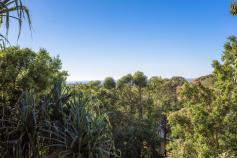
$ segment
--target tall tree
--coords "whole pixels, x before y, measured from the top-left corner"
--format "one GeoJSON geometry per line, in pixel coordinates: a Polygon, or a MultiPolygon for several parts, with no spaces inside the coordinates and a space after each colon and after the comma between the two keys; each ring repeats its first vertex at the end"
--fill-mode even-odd
{"type": "Polygon", "coordinates": [[[112,89],[116,87],[116,83],[112,77],[109,77],[105,78],[105,79],[103,83],[103,86],[107,89],[112,89]]]}
{"type": "Polygon", "coordinates": [[[138,106],[139,112],[139,118],[142,119],[143,117],[143,111],[144,107],[142,106],[144,106],[142,102],[142,88],[146,87],[147,83],[147,78],[144,74],[143,72],[138,71],[134,73],[133,76],[132,75],[134,85],[138,87],[139,99],[139,108],[138,106]]]}
{"type": "Polygon", "coordinates": [[[51,89],[54,84],[59,80],[66,80],[67,73],[61,70],[61,62],[59,58],[51,58],[46,50],[42,49],[37,53],[29,49],[21,49],[17,47],[11,47],[0,51],[0,98],[1,102],[7,103],[11,104],[16,102],[16,101],[23,91],[27,91],[31,90],[38,94],[44,94],[47,90],[51,89]]]}
{"type": "Polygon", "coordinates": [[[237,50],[237,42],[236,37],[230,37],[228,42],[224,44],[224,49],[222,57],[222,62],[216,61],[213,62],[213,66],[214,70],[212,74],[214,81],[213,87],[204,87],[199,81],[190,85],[186,84],[180,91],[180,98],[183,105],[182,109],[169,115],[169,121],[172,127],[172,133],[175,140],[171,144],[173,151],[173,155],[170,157],[201,157],[223,157],[228,158],[237,156],[237,151],[236,153],[237,146],[235,142],[237,141],[237,126],[236,122],[237,118],[237,89],[236,85],[237,73],[237,58],[236,54],[237,50]]]}

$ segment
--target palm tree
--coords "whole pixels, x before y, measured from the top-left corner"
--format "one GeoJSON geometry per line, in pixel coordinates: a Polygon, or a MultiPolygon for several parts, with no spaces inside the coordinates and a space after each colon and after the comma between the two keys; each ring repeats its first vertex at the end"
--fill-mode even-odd
{"type": "Polygon", "coordinates": [[[8,38],[7,37],[10,26],[10,20],[13,19],[17,21],[18,23],[19,28],[18,35],[18,39],[19,39],[21,31],[22,23],[23,19],[26,18],[29,25],[30,30],[31,28],[31,21],[29,11],[27,7],[22,3],[22,0],[0,0],[0,28],[3,28],[4,26],[5,32],[6,33],[0,33],[0,47],[3,48],[5,47],[5,43],[7,43],[9,44],[8,38]]]}

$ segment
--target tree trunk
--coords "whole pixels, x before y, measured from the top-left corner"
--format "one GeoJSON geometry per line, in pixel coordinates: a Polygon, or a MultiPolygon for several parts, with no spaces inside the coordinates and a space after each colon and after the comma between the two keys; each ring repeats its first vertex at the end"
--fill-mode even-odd
{"type": "Polygon", "coordinates": [[[143,88],[139,87],[139,118],[140,120],[143,119],[143,111],[142,98],[142,89],[143,88]]]}

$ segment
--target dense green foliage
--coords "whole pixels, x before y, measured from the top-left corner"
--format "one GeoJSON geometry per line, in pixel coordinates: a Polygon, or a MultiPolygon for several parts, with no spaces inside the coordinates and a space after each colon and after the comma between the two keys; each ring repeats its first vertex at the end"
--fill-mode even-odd
{"type": "MultiPolygon", "coordinates": [[[[189,83],[182,77],[173,77],[169,79],[163,79],[156,76],[149,78],[142,72],[138,71],[133,74],[128,74],[115,81],[112,77],[108,77],[103,81],[91,81],[85,84],[65,85],[67,73],[61,69],[61,62],[58,58],[51,58],[46,50],[41,50],[37,53],[29,49],[21,49],[16,46],[0,50],[0,158],[38,158],[42,157],[65,158],[160,158],[164,157],[177,158],[232,158],[237,157],[237,59],[237,42],[236,37],[230,37],[228,42],[224,46],[224,50],[221,62],[213,61],[213,74],[198,78],[189,83]]],[[[31,26],[31,22],[28,9],[22,4],[21,0],[0,0],[0,16],[1,26],[5,26],[7,35],[11,18],[18,21],[20,31],[24,14],[31,26]]],[[[232,0],[230,10],[231,15],[237,15],[237,2],[232,0]]],[[[1,48],[8,39],[0,33],[1,48]]]]}
{"type": "Polygon", "coordinates": [[[6,104],[10,105],[16,102],[19,97],[23,91],[27,91],[31,90],[38,94],[43,94],[50,90],[56,82],[58,80],[66,79],[67,72],[61,70],[61,61],[57,58],[51,58],[46,50],[41,50],[37,53],[29,49],[22,49],[15,47],[10,48],[6,48],[5,50],[0,51],[0,101],[6,104]]]}
{"type": "Polygon", "coordinates": [[[204,86],[199,82],[192,84],[185,84],[180,91],[181,101],[183,107],[178,111],[174,112],[169,115],[169,120],[172,131],[172,138],[175,140],[170,144],[171,152],[170,157],[185,157],[189,158],[218,157],[224,157],[228,158],[237,156],[237,130],[236,125],[237,115],[237,93],[236,84],[237,72],[236,74],[237,66],[237,42],[235,37],[230,37],[228,42],[225,45],[221,63],[217,61],[213,61],[213,68],[214,68],[212,76],[214,85],[210,86],[204,86]]]}
{"type": "Polygon", "coordinates": [[[170,79],[163,79],[159,77],[153,77],[148,80],[146,76],[142,72],[138,71],[133,74],[129,74],[122,77],[116,82],[110,77],[107,78],[101,83],[97,81],[71,86],[76,91],[81,91],[99,101],[98,105],[102,113],[106,113],[109,117],[110,122],[112,126],[112,130],[115,147],[120,150],[122,158],[144,157],[155,158],[165,156],[166,152],[165,147],[170,133],[168,124],[167,123],[167,116],[168,112],[178,109],[180,106],[177,99],[176,91],[177,87],[181,86],[188,81],[181,77],[174,77],[170,79]]]}
{"type": "Polygon", "coordinates": [[[116,87],[116,84],[113,78],[109,77],[107,77],[104,81],[103,86],[107,89],[112,89],[116,87]]]}
{"type": "Polygon", "coordinates": [[[231,36],[225,45],[221,62],[214,61],[212,74],[195,79],[190,83],[181,77],[173,77],[169,79],[163,79],[156,76],[149,78],[139,71],[132,74],[127,74],[116,81],[109,76],[103,81],[91,81],[85,84],[64,85],[67,73],[61,70],[61,62],[58,58],[51,58],[46,50],[41,50],[37,53],[29,49],[21,49],[17,47],[6,48],[0,52],[0,151],[1,157],[21,157],[25,158],[42,157],[75,157],[90,158],[94,157],[153,158],[165,157],[178,158],[210,158],[227,158],[236,157],[237,126],[236,122],[237,118],[237,91],[236,87],[237,69],[237,39],[231,36]]]}
{"type": "Polygon", "coordinates": [[[102,158],[116,157],[120,153],[115,150],[112,135],[110,123],[106,114],[101,114],[95,102],[91,102],[91,97],[80,93],[71,92],[64,88],[62,90],[60,82],[58,82],[49,94],[42,97],[40,97],[30,92],[24,92],[13,107],[5,104],[1,104],[0,109],[1,114],[0,125],[0,149],[1,157],[5,158],[12,157],[26,158],[45,157],[45,156],[54,157],[77,158],[75,157],[86,158],[91,158],[95,157],[102,158]]]}
{"type": "Polygon", "coordinates": [[[43,157],[47,156],[52,157],[79,157],[86,158],[99,157],[103,158],[110,157],[118,157],[120,153],[114,146],[114,141],[112,138],[112,129],[107,113],[102,113],[98,105],[99,101],[91,96],[85,94],[80,91],[72,91],[63,84],[66,78],[67,73],[61,70],[61,61],[57,58],[51,58],[45,49],[36,53],[29,49],[22,49],[14,47],[5,49],[0,52],[0,97],[0,155],[4,158],[12,157],[27,158],[43,157]]]}
{"type": "Polygon", "coordinates": [[[45,156],[60,157],[134,157],[163,157],[166,153],[165,147],[170,133],[167,121],[167,113],[179,108],[176,92],[177,87],[187,82],[182,77],[175,77],[170,79],[162,79],[158,77],[153,77],[149,79],[141,72],[126,75],[117,81],[110,77],[106,78],[103,82],[97,81],[92,81],[86,84],[71,85],[68,87],[62,86],[65,80],[67,73],[61,70],[61,63],[59,58],[51,58],[46,50],[41,50],[37,53],[29,49],[22,49],[15,47],[5,49],[0,52],[0,63],[1,85],[0,92],[1,96],[0,105],[0,153],[2,157],[41,157],[45,156]]]}
{"type": "Polygon", "coordinates": [[[46,156],[53,157],[99,157],[150,158],[169,157],[178,158],[185,157],[189,158],[204,157],[235,157],[237,136],[236,129],[236,94],[237,42],[235,37],[230,37],[226,44],[221,63],[217,61],[212,62],[214,69],[212,74],[194,80],[190,83],[181,77],[173,77],[169,79],[163,79],[156,76],[149,78],[139,71],[132,74],[127,74],[116,81],[109,76],[103,81],[91,81],[87,83],[70,85],[66,86],[64,83],[67,73],[61,70],[61,63],[59,58],[51,58],[46,50],[41,50],[37,53],[29,49],[22,49],[15,47],[5,49],[0,52],[0,65],[1,83],[0,92],[1,96],[0,105],[0,153],[2,157],[42,157],[46,156]]]}

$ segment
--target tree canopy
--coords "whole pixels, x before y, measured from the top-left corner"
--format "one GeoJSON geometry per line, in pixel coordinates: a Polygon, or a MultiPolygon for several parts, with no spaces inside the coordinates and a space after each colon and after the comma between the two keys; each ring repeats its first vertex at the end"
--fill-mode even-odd
{"type": "Polygon", "coordinates": [[[58,80],[66,80],[67,73],[61,70],[61,62],[59,58],[51,58],[46,50],[42,49],[37,53],[29,49],[22,49],[18,47],[10,47],[12,48],[7,48],[1,51],[0,52],[0,86],[1,102],[15,102],[22,92],[27,91],[33,91],[38,94],[44,94],[49,91],[58,80]]]}
{"type": "Polygon", "coordinates": [[[236,54],[237,50],[237,46],[236,37],[230,37],[227,43],[225,43],[222,58],[222,62],[216,61],[213,62],[213,71],[212,76],[214,80],[214,85],[210,87],[206,86],[199,82],[195,82],[192,84],[185,84],[180,91],[180,96],[183,107],[179,110],[169,114],[169,122],[171,126],[173,139],[176,141],[170,143],[171,151],[170,157],[190,157],[188,158],[197,157],[236,157],[237,153],[236,154],[237,129],[236,122],[237,118],[236,111],[237,98],[236,91],[236,74],[237,58],[236,54]]]}

